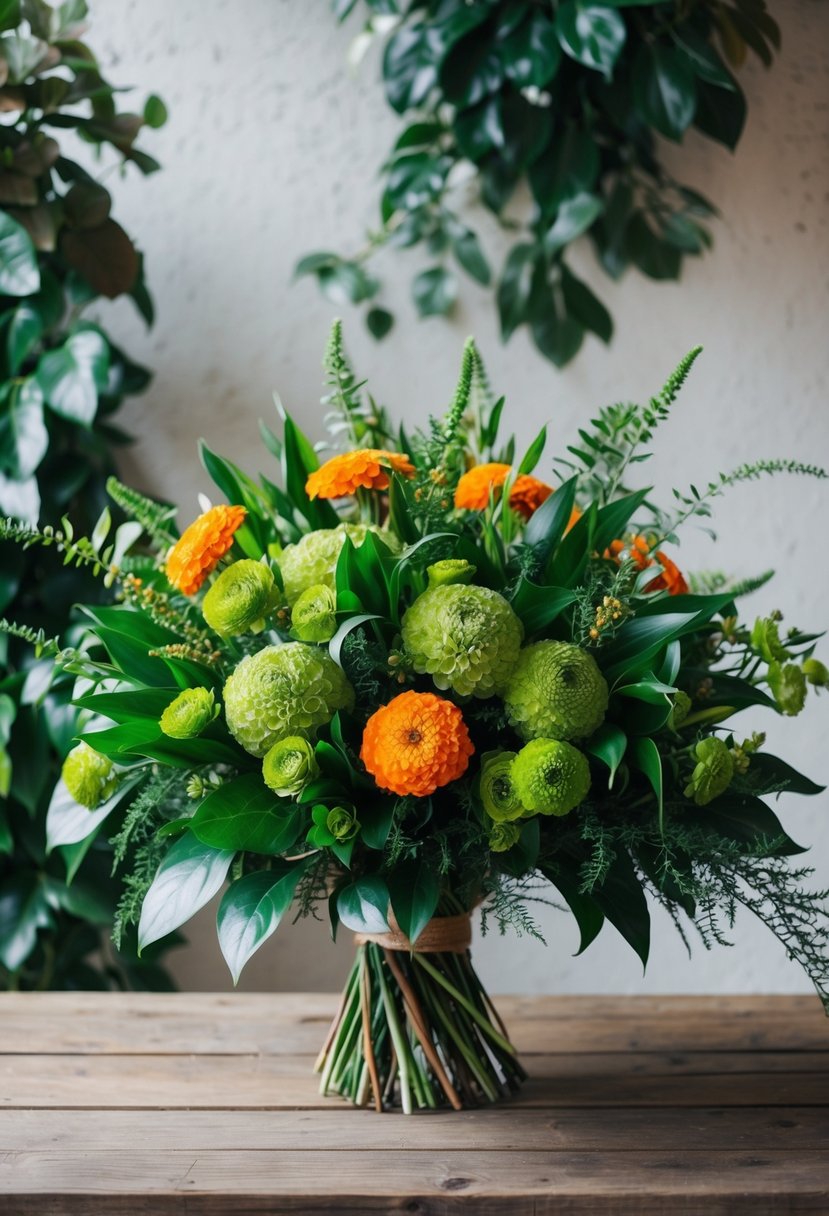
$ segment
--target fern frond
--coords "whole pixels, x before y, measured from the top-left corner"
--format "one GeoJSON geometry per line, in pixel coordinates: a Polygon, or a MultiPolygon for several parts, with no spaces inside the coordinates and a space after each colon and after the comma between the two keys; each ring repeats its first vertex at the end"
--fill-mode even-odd
{"type": "Polygon", "coordinates": [[[126,515],[140,524],[144,531],[160,549],[166,550],[174,544],[177,538],[175,531],[168,526],[175,516],[175,508],[157,502],[120,482],[116,477],[110,475],[106,484],[107,493],[126,515]]]}

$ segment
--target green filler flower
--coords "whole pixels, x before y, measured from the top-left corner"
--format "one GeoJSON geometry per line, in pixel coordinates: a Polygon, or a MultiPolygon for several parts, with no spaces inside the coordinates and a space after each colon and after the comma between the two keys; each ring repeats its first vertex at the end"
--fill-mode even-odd
{"type": "Polygon", "coordinates": [[[692,797],[695,803],[700,806],[706,805],[725,791],[731,783],[734,771],[734,761],[730,750],[723,740],[715,736],[709,736],[699,741],[693,751],[697,761],[689,782],[684,791],[685,797],[692,797]]]}
{"type": "Polygon", "coordinates": [[[526,744],[517,755],[511,771],[516,792],[525,809],[545,815],[563,816],[582,802],[590,789],[590,774],[588,762],[583,754],[569,743],[549,738],[538,738],[526,744]]]}
{"type": "Polygon", "coordinates": [[[587,737],[601,725],[608,705],[608,687],[592,655],[574,644],[554,641],[539,641],[522,650],[504,693],[505,704],[509,721],[526,741],[540,737],[562,740],[587,737]]]}

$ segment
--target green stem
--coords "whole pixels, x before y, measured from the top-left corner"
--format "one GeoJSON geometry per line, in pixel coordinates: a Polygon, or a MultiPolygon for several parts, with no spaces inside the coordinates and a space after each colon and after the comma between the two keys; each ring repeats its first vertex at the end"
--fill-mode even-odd
{"type": "Polygon", "coordinates": [[[515,1054],[515,1050],[511,1043],[495,1030],[491,1024],[453,984],[421,954],[415,953],[413,956],[417,963],[425,969],[457,1003],[461,1005],[488,1036],[504,1051],[510,1054],[515,1054]]]}

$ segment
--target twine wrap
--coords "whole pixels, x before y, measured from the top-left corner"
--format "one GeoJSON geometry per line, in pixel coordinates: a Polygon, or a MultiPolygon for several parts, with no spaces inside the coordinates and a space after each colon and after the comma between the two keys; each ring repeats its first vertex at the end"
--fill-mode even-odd
{"type": "Polygon", "coordinates": [[[393,915],[389,915],[389,933],[355,933],[355,941],[358,946],[374,943],[387,950],[422,953],[447,953],[464,954],[470,947],[472,935],[470,912],[452,916],[436,917],[429,921],[414,944],[408,938],[402,931],[393,915]]]}

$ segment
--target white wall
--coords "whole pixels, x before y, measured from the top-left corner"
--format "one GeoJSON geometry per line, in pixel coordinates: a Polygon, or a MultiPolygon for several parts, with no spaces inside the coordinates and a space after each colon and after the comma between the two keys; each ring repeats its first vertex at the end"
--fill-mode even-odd
{"type": "MultiPolygon", "coordinates": [[[[319,434],[320,359],[332,311],[310,282],[289,284],[296,257],[315,248],[354,249],[376,216],[377,169],[397,127],[376,83],[377,59],[370,58],[355,79],[344,66],[349,32],[335,26],[326,0],[235,0],[110,0],[94,5],[94,43],[115,80],[164,95],[172,115],[168,127],[144,141],[166,167],[149,181],[130,176],[118,186],[118,215],[142,243],[158,308],[157,328],[147,337],[123,303],[112,308],[112,325],[129,350],[157,370],[151,391],[126,409],[123,421],[138,438],[124,469],[138,485],[181,502],[183,523],[194,514],[196,491],[209,488],[194,455],[198,436],[253,471],[268,464],[257,438],[257,419],[270,415],[274,387],[314,436],[319,434]]],[[[355,316],[345,318],[351,355],[379,398],[409,419],[442,409],[452,391],[463,336],[476,332],[497,390],[507,392],[515,429],[526,442],[546,418],[559,451],[598,404],[648,395],[692,343],[707,347],[675,416],[658,439],[651,474],[663,493],[763,454],[829,463],[826,380],[829,7],[809,0],[775,4],[783,29],[784,54],[769,73],[751,63],[742,74],[750,102],[748,127],[737,156],[691,135],[682,151],[665,149],[681,178],[703,189],[722,210],[713,256],[688,266],[681,285],[656,285],[632,274],[616,286],[598,274],[587,253],[576,260],[612,307],[617,332],[609,351],[591,338],[575,365],[557,374],[518,333],[506,349],[499,344],[489,296],[469,283],[455,321],[415,323],[406,293],[416,255],[387,262],[388,299],[398,312],[398,326],[384,345],[374,345],[355,316]]],[[[651,965],[643,981],[638,962],[610,927],[580,960],[570,958],[578,940],[570,917],[542,909],[548,949],[526,939],[488,937],[476,950],[481,970],[495,991],[808,991],[808,983],[766,931],[745,918],[736,928],[737,950],[697,951],[691,964],[672,928],[657,921],[651,965]]],[[[809,630],[828,623],[829,575],[825,540],[829,493],[825,484],[782,480],[734,490],[718,509],[719,548],[692,530],[679,555],[685,568],[726,568],[745,576],[775,565],[780,575],[745,611],[780,609],[809,630]]],[[[348,943],[332,951],[323,924],[284,927],[248,969],[242,987],[336,988],[348,960],[348,943]]],[[[770,722],[774,749],[818,779],[829,782],[829,694],[802,719],[770,722]]],[[[176,964],[181,984],[195,989],[228,986],[209,915],[203,912],[176,964]]],[[[824,885],[829,884],[829,797],[784,801],[784,821],[796,839],[809,842],[824,885]]],[[[489,250],[498,255],[497,235],[487,226],[489,250]]]]}

